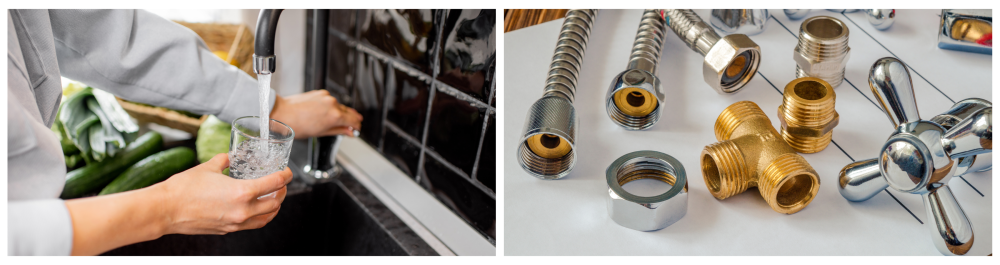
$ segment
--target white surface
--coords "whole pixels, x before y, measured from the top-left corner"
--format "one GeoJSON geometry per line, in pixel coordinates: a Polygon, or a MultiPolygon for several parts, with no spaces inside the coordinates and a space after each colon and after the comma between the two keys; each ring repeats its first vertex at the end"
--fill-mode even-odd
{"type": "Polygon", "coordinates": [[[338,159],[346,159],[345,168],[355,174],[356,178],[393,212],[442,255],[463,255],[494,256],[497,249],[480,234],[407,176],[359,138],[345,137],[341,143],[338,159]],[[448,250],[441,250],[438,242],[444,243],[448,250]],[[436,237],[436,240],[428,239],[428,236],[436,237]],[[364,174],[357,174],[359,170],[364,174]],[[424,232],[429,231],[430,235],[424,232]]]}
{"type": "MultiPolygon", "coordinates": [[[[539,98],[562,19],[505,34],[505,88],[507,92],[504,141],[505,233],[505,255],[940,255],[930,240],[930,228],[919,196],[891,191],[896,198],[926,224],[922,225],[884,191],[866,202],[850,203],[836,190],[838,171],[853,160],[872,158],[893,128],[884,114],[864,96],[874,100],[867,84],[867,71],[876,59],[891,55],[873,37],[910,66],[919,110],[926,120],[953,105],[927,82],[912,72],[914,69],[956,101],[972,96],[991,100],[991,56],[938,49],[935,36],[938,21],[937,10],[897,10],[897,22],[886,32],[874,30],[861,12],[846,14],[854,23],[840,14],[814,9],[808,16],[830,15],[849,25],[851,53],[846,75],[847,81],[835,89],[840,122],[832,138],[843,150],[832,144],[819,154],[802,154],[819,174],[822,182],[818,195],[809,206],[792,216],[773,212],[754,188],[720,202],[707,191],[700,171],[698,156],[705,145],[716,142],[711,128],[722,109],[740,100],[754,101],[767,113],[774,126],[780,126],[775,111],[781,102],[779,91],[795,77],[792,56],[796,38],[774,20],[779,21],[797,35],[801,20],[790,21],[780,9],[774,9],[764,32],[750,37],[762,48],[763,60],[758,73],[742,91],[734,95],[717,95],[701,78],[702,57],[688,48],[673,32],[668,32],[657,75],[667,96],[661,121],[647,131],[627,132],[608,119],[603,102],[611,78],[624,70],[642,10],[602,10],[597,17],[583,65],[575,106],[580,119],[577,147],[578,161],[572,173],[562,180],[544,181],[527,175],[514,158],[528,107],[539,98]],[[605,203],[607,188],[603,171],[616,158],[629,152],[646,149],[667,153],[682,162],[688,173],[690,194],[688,215],[673,225],[657,232],[640,232],[621,227],[608,218],[605,203]]],[[[986,196],[981,196],[957,176],[949,183],[974,226],[976,238],[969,256],[992,254],[992,172],[969,174],[964,178],[986,196]]],[[[697,10],[698,14],[707,19],[709,10],[697,10]]]]}

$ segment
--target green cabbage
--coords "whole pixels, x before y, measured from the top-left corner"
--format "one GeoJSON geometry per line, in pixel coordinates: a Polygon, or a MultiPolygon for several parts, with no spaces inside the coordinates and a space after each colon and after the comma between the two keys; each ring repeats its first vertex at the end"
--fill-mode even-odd
{"type": "Polygon", "coordinates": [[[198,131],[196,142],[196,151],[199,162],[203,163],[209,160],[214,156],[221,153],[228,153],[229,149],[231,133],[231,125],[219,119],[211,114],[200,127],[198,131]]]}

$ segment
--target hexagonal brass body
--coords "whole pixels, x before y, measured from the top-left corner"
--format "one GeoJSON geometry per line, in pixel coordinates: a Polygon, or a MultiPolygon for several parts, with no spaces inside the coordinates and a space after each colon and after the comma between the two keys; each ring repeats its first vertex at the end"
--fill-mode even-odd
{"type": "Polygon", "coordinates": [[[803,77],[794,80],[784,87],[783,102],[778,108],[778,117],[781,124],[781,136],[792,148],[801,153],[814,153],[824,150],[832,140],[832,129],[839,124],[839,115],[835,109],[836,95],[832,86],[822,79],[811,77],[803,77]]]}
{"type": "Polygon", "coordinates": [[[754,102],[742,101],[733,104],[722,111],[715,124],[715,132],[718,142],[706,146],[701,155],[701,169],[709,190],[715,198],[721,200],[740,193],[751,187],[756,186],[767,203],[776,212],[790,214],[797,212],[807,206],[816,195],[820,182],[818,175],[805,159],[789,146],[772,126],[770,120],[754,102]]]}

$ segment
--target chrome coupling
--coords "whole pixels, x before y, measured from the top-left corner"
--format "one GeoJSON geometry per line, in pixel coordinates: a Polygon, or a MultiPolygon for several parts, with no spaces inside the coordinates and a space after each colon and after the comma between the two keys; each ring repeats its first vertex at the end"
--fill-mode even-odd
{"type": "Polygon", "coordinates": [[[784,9],[783,11],[790,20],[796,20],[801,19],[806,17],[810,11],[810,9],[784,9]]]}
{"type": "Polygon", "coordinates": [[[895,129],[881,149],[877,161],[869,160],[852,163],[842,170],[840,180],[841,194],[848,199],[866,199],[871,197],[855,191],[870,192],[878,187],[881,179],[890,187],[900,192],[922,195],[928,219],[932,220],[932,240],[937,249],[944,255],[964,255],[972,248],[974,237],[972,225],[947,184],[959,169],[958,160],[963,157],[991,152],[992,146],[992,107],[985,107],[973,112],[966,118],[949,129],[933,121],[922,120],[918,113],[910,76],[904,63],[895,58],[887,57],[877,60],[870,70],[869,84],[876,98],[886,112],[895,129]],[[878,167],[878,176],[871,168],[878,167]]]}
{"type": "Polygon", "coordinates": [[[938,45],[939,48],[962,51],[988,54],[992,54],[992,9],[943,9],[941,15],[941,19],[937,35],[938,45]]]}
{"type": "Polygon", "coordinates": [[[754,35],[763,32],[768,21],[769,13],[767,9],[712,9],[710,21],[712,26],[726,34],[737,34],[754,35]]]}
{"type": "Polygon", "coordinates": [[[872,24],[873,27],[879,30],[885,30],[891,27],[894,22],[895,14],[895,9],[865,9],[868,21],[872,24]]]}
{"type": "Polygon", "coordinates": [[[541,179],[558,179],[566,176],[573,169],[576,160],[575,147],[575,134],[577,130],[578,121],[573,104],[577,83],[592,25],[598,11],[590,9],[575,9],[567,12],[550,66],[542,98],[535,102],[529,109],[516,157],[518,162],[527,173],[541,179]]]}
{"type": "Polygon", "coordinates": [[[660,81],[655,74],[659,60],[665,33],[665,24],[659,9],[647,9],[643,13],[629,59],[628,68],[613,79],[606,95],[606,111],[613,122],[628,130],[643,130],[652,126],[659,120],[661,109],[660,105],[665,99],[665,95],[662,90],[660,81]]]}
{"type": "Polygon", "coordinates": [[[687,214],[688,196],[686,173],[681,163],[673,157],[663,153],[645,150],[629,153],[615,160],[606,170],[606,178],[609,188],[607,202],[608,213],[611,219],[621,226],[640,231],[657,231],[677,222],[687,214]],[[649,197],[635,195],[623,190],[622,185],[638,179],[656,179],[671,185],[670,189],[658,195],[649,197]]]}
{"type": "Polygon", "coordinates": [[[689,9],[664,9],[664,18],[668,26],[692,49],[704,56],[703,71],[703,77],[707,84],[721,94],[738,92],[742,88],[750,81],[757,71],[761,58],[760,47],[744,34],[733,34],[721,37],[695,13],[689,9]]]}
{"type": "Polygon", "coordinates": [[[850,55],[850,49],[848,45],[849,35],[849,29],[843,22],[835,18],[827,16],[817,16],[806,19],[801,25],[797,45],[794,49],[793,58],[796,63],[796,77],[814,77],[822,79],[835,88],[843,82],[846,65],[850,55]]]}
{"type": "Polygon", "coordinates": [[[274,55],[260,56],[253,54],[253,69],[255,74],[260,75],[268,75],[274,73],[276,68],[275,62],[276,60],[274,55]]]}

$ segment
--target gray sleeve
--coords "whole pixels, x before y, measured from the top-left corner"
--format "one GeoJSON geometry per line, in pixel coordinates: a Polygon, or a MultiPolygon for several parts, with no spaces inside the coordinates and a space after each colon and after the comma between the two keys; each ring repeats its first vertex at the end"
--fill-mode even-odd
{"type": "MultiPolygon", "coordinates": [[[[127,100],[202,114],[213,114],[228,123],[241,116],[259,115],[258,91],[256,80],[215,56],[194,32],[182,26],[143,10],[49,10],[60,70],[63,76],[100,88],[127,100]]],[[[272,89],[268,100],[271,107],[274,103],[275,93],[272,89]]]]}
{"type": "Polygon", "coordinates": [[[61,255],[70,255],[72,246],[72,227],[69,214],[64,202],[59,199],[45,199],[41,200],[13,201],[8,202],[8,242],[8,255],[44,255],[48,256],[61,255]]]}

